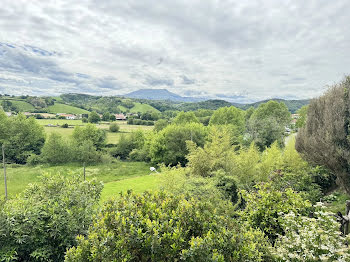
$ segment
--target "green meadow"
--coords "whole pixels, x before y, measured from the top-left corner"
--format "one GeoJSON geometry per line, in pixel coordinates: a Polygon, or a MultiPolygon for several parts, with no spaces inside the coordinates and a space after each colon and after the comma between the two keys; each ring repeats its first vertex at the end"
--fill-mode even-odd
{"type": "MultiPolygon", "coordinates": [[[[160,182],[159,178],[160,174],[150,174],[150,166],[148,163],[140,162],[131,162],[115,161],[114,163],[89,166],[86,167],[86,179],[91,179],[96,178],[104,183],[104,188],[102,192],[102,201],[103,201],[111,197],[117,196],[121,192],[125,192],[128,190],[132,190],[136,192],[142,192],[148,190],[158,189],[160,182]]],[[[40,176],[47,173],[54,174],[58,174],[67,176],[71,176],[79,174],[83,175],[83,169],[82,165],[74,164],[68,164],[64,165],[51,166],[47,165],[39,165],[34,167],[28,166],[7,166],[7,182],[9,199],[23,191],[28,184],[40,181],[40,176]]],[[[0,181],[0,195],[4,196],[4,182],[2,178],[0,181]]]]}
{"type": "MultiPolygon", "coordinates": [[[[53,119],[37,119],[40,125],[44,126],[45,132],[48,134],[55,132],[60,134],[65,137],[68,137],[72,135],[75,126],[83,126],[88,123],[84,123],[80,120],[53,119]],[[66,123],[70,126],[67,128],[62,128],[61,126],[66,123]]],[[[119,121],[115,122],[120,126],[120,131],[117,133],[113,133],[109,131],[109,127],[110,123],[108,122],[102,122],[95,125],[99,128],[103,129],[107,131],[107,143],[114,144],[118,143],[120,138],[123,134],[127,136],[133,131],[140,130],[150,131],[154,128],[152,126],[130,125],[127,124],[126,121],[119,121]]]]}

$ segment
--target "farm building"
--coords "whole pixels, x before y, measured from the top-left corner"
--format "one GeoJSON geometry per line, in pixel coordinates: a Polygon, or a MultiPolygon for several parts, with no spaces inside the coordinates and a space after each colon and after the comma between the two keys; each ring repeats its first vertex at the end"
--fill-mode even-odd
{"type": "Polygon", "coordinates": [[[126,116],[123,114],[115,114],[116,120],[126,120],[126,116]]]}

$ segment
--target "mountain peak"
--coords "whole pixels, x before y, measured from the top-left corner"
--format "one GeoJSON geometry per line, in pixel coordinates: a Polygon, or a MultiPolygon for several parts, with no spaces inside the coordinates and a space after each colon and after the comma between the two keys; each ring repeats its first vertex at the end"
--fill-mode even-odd
{"type": "Polygon", "coordinates": [[[191,102],[200,101],[204,99],[201,99],[189,97],[183,97],[177,94],[173,93],[166,89],[142,89],[123,95],[126,97],[141,99],[158,100],[168,100],[176,102],[191,102]]]}

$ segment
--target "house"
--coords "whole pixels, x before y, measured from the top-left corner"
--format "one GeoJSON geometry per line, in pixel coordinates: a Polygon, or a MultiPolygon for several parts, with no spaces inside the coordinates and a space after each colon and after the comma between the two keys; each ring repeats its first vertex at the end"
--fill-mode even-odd
{"type": "Polygon", "coordinates": [[[61,113],[57,115],[60,115],[58,116],[65,117],[65,119],[70,120],[74,120],[78,118],[74,115],[72,114],[61,114],[61,113]]]}
{"type": "Polygon", "coordinates": [[[12,116],[12,112],[5,112],[5,113],[8,117],[12,116]]]}
{"type": "Polygon", "coordinates": [[[126,116],[123,114],[115,114],[116,120],[126,120],[126,116]]]}

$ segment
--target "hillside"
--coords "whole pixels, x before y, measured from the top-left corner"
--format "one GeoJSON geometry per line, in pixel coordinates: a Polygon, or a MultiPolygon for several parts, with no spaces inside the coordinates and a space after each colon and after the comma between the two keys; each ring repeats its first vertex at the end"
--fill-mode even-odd
{"type": "Polygon", "coordinates": [[[85,114],[89,113],[89,111],[76,107],[59,103],[56,102],[54,105],[47,107],[48,112],[51,113],[57,114],[58,113],[77,114],[85,114]]]}
{"type": "Polygon", "coordinates": [[[206,109],[215,110],[222,107],[232,106],[232,104],[224,100],[206,100],[208,101],[204,101],[195,103],[184,103],[177,105],[178,110],[189,111],[191,111],[201,109],[206,109]]]}
{"type": "Polygon", "coordinates": [[[135,101],[134,105],[135,106],[130,109],[130,112],[135,113],[139,112],[143,113],[148,112],[159,112],[159,110],[155,109],[155,108],[148,104],[143,104],[136,102],[135,101]]]}
{"type": "Polygon", "coordinates": [[[285,103],[288,109],[291,113],[294,113],[303,106],[309,104],[310,100],[293,100],[275,99],[269,99],[265,100],[249,104],[243,104],[233,103],[233,105],[237,107],[245,110],[252,106],[253,107],[255,108],[259,106],[260,104],[265,103],[271,100],[285,103]]]}

